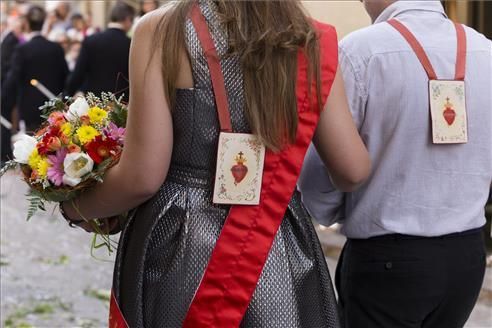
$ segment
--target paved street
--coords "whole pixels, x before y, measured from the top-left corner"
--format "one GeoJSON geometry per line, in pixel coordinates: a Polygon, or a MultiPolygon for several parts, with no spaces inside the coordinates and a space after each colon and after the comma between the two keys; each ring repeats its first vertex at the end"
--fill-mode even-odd
{"type": "MultiPolygon", "coordinates": [[[[77,229],[70,229],[57,212],[50,211],[34,216],[30,222],[26,222],[27,204],[24,197],[27,187],[12,173],[1,179],[1,250],[0,254],[1,284],[1,327],[48,327],[105,327],[108,309],[108,295],[112,278],[112,264],[103,251],[98,253],[98,257],[104,257],[106,261],[93,259],[90,254],[91,236],[77,229]]],[[[479,328],[492,327],[492,292],[485,290],[466,328],[479,328]]],[[[328,229],[318,229],[330,269],[333,275],[337,257],[344,238],[328,229]]],[[[492,274],[489,266],[486,285],[492,290],[492,274]]]]}
{"type": "MultiPolygon", "coordinates": [[[[10,175],[2,178],[1,185],[1,324],[4,328],[14,327],[105,327],[108,310],[107,294],[111,285],[113,263],[93,259],[90,254],[91,235],[79,230],[69,228],[57,212],[40,213],[26,223],[27,203],[24,198],[27,188],[17,177],[10,175]]],[[[103,257],[107,253],[101,252],[99,256],[103,257]]]]}

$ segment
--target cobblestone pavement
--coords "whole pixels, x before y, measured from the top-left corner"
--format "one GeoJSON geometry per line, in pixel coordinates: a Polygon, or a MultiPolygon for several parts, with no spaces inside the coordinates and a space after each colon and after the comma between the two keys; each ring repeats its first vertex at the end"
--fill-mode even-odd
{"type": "Polygon", "coordinates": [[[18,177],[11,174],[1,179],[1,227],[0,253],[1,265],[1,327],[104,327],[108,313],[108,293],[111,286],[113,262],[105,262],[112,259],[105,256],[108,252],[98,252],[98,255],[107,261],[96,260],[90,256],[91,236],[83,231],[69,228],[66,222],[55,212],[48,208],[46,213],[41,212],[33,217],[29,222],[26,221],[27,205],[25,198],[27,187],[18,177]]]}
{"type": "MultiPolygon", "coordinates": [[[[1,316],[0,327],[11,328],[45,327],[50,328],[62,327],[66,328],[79,327],[105,327],[108,313],[108,305],[109,291],[111,287],[113,259],[100,249],[96,255],[104,260],[97,260],[91,257],[90,252],[91,235],[77,229],[70,229],[58,213],[50,208],[48,212],[38,214],[26,223],[27,203],[25,196],[28,187],[10,172],[0,182],[0,228],[1,232],[0,245],[0,290],[1,316]]],[[[327,257],[328,264],[333,276],[339,250],[344,239],[328,230],[318,229],[327,257]]],[[[492,327],[492,302],[486,298],[478,304],[466,328],[479,328],[492,327]]],[[[492,275],[488,275],[488,279],[492,282],[492,275]]]]}

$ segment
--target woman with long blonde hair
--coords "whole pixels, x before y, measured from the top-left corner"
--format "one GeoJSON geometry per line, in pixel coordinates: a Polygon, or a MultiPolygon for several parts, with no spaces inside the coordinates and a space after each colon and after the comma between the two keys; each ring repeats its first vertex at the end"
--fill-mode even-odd
{"type": "MultiPolygon", "coordinates": [[[[145,327],[339,327],[336,303],[328,270],[316,233],[295,186],[307,148],[313,140],[335,184],[342,190],[352,190],[365,180],[369,171],[369,158],[350,116],[341,76],[337,73],[337,42],[335,30],[330,26],[315,22],[307,16],[298,0],[270,1],[187,0],[174,2],[144,17],[137,27],[132,43],[130,61],[130,99],[125,148],[118,165],[109,170],[102,184],[75,200],[76,210],[71,202],[62,204],[67,217],[76,222],[82,218],[110,217],[134,208],[121,235],[115,269],[110,324],[114,326],[145,327]],[[253,164],[264,160],[262,156],[245,159],[238,147],[234,166],[224,171],[217,169],[225,164],[219,149],[227,136],[250,135],[265,148],[264,166],[253,172],[253,164]],[[248,179],[248,173],[262,180],[253,193],[259,199],[257,204],[216,202],[216,182],[228,175],[236,187],[248,179]]],[[[104,220],[106,226],[113,226],[112,218],[104,220]]],[[[79,226],[89,230],[89,226],[83,222],[79,226]]],[[[227,193],[225,186],[219,192],[227,193]]]]}

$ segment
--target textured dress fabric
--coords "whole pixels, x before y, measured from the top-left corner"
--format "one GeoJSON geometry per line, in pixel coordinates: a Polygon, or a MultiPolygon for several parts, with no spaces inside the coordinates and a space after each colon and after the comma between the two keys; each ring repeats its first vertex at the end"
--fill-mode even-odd
{"type": "MultiPolygon", "coordinates": [[[[218,137],[220,131],[208,67],[192,23],[188,20],[186,24],[186,43],[193,70],[194,89],[178,89],[173,116],[174,142],[171,166],[165,182],[155,196],[134,211],[121,235],[114,275],[114,294],[130,327],[181,327],[229,211],[230,206],[212,205],[213,180],[215,172],[218,137]]],[[[300,200],[300,194],[294,192],[269,254],[250,304],[240,327],[268,328],[310,327],[339,327],[337,306],[328,269],[315,231],[310,219],[300,200]]],[[[244,112],[244,99],[243,78],[238,58],[226,55],[228,48],[227,36],[216,15],[216,9],[213,1],[203,0],[200,5],[209,27],[221,60],[234,132],[246,133],[250,131],[244,112]]]]}

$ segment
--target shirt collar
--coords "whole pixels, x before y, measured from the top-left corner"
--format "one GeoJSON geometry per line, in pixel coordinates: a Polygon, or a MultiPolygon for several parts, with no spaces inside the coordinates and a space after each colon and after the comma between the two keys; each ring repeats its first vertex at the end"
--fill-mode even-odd
{"type": "Polygon", "coordinates": [[[107,27],[111,29],[117,29],[124,30],[124,28],[122,24],[120,23],[115,22],[112,22],[108,23],[107,27]]]}
{"type": "Polygon", "coordinates": [[[447,18],[447,16],[442,5],[440,1],[429,0],[421,1],[405,1],[401,0],[393,3],[384,10],[377,18],[374,23],[379,23],[387,21],[405,12],[410,11],[423,11],[440,13],[447,18]]]}
{"type": "Polygon", "coordinates": [[[31,32],[25,35],[26,40],[31,40],[36,37],[41,36],[42,36],[42,33],[39,31],[33,31],[35,32],[31,32]]]}

